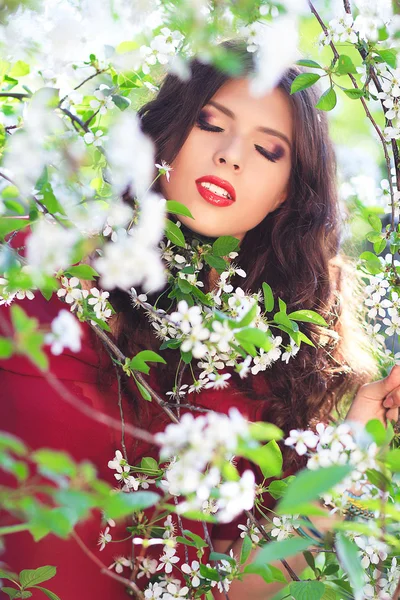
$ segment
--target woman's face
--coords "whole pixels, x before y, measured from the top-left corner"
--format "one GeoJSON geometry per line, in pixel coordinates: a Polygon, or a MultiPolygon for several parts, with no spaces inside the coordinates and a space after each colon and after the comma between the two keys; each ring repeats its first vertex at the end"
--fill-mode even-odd
{"type": "Polygon", "coordinates": [[[178,218],[188,227],[200,234],[211,237],[230,235],[242,240],[245,234],[261,222],[267,214],[273,211],[286,199],[291,168],[291,153],[293,121],[290,101],[284,92],[277,88],[261,98],[254,98],[249,94],[247,78],[228,80],[202,109],[200,116],[174,161],[170,164],[173,168],[169,183],[164,175],[160,178],[161,191],[166,199],[179,201],[190,209],[194,219],[182,216],[178,218]],[[231,185],[230,192],[231,199],[220,198],[221,189],[204,189],[196,180],[209,176],[220,178],[213,182],[223,187],[225,182],[231,185]],[[209,131],[200,127],[215,127],[217,131],[209,131]],[[209,192],[218,192],[216,197],[209,192]]]}

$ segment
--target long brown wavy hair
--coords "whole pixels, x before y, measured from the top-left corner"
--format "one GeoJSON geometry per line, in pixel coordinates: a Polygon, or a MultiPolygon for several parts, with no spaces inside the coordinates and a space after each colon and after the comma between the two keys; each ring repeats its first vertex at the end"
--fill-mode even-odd
{"type": "MultiPolygon", "coordinates": [[[[315,108],[320,92],[317,85],[291,95],[291,83],[303,69],[295,66],[286,71],[278,85],[290,99],[294,117],[294,133],[292,164],[288,196],[285,202],[244,236],[237,261],[247,274],[245,281],[233,282],[249,292],[257,292],[267,280],[276,295],[286,301],[288,310],[311,309],[321,314],[329,324],[329,330],[307,323],[301,323],[301,330],[314,341],[315,347],[303,344],[297,356],[286,364],[278,360],[266,371],[257,375],[268,379],[271,391],[264,417],[266,421],[274,422],[286,432],[293,428],[305,428],[317,420],[326,420],[344,398],[350,398],[358,386],[377,376],[377,367],[367,350],[367,339],[361,324],[361,280],[352,261],[340,253],[341,219],[336,187],[336,161],[328,130],[326,113],[315,108]]],[[[155,142],[157,162],[174,160],[195,124],[202,108],[232,76],[209,64],[193,59],[191,65],[191,80],[183,81],[173,74],[166,75],[156,96],[138,111],[144,132],[155,142]]],[[[115,289],[111,300],[118,314],[113,331],[119,345],[129,356],[143,347],[159,347],[142,310],[133,309],[127,293],[115,289]]],[[[249,53],[243,40],[228,40],[220,44],[221,49],[233,53],[242,67],[234,77],[245,77],[254,71],[253,55],[249,53]]],[[[177,351],[167,351],[169,366],[159,370],[161,380],[169,390],[172,384],[170,375],[177,351]]],[[[254,395],[251,376],[245,380],[235,379],[237,386],[254,395]]],[[[160,191],[157,181],[153,189],[160,191]]],[[[124,199],[130,201],[128,193],[124,199]]]]}

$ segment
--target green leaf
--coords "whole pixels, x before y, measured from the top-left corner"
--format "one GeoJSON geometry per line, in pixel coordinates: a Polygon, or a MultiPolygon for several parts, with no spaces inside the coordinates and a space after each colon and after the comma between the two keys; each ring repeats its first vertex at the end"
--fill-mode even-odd
{"type": "Polygon", "coordinates": [[[386,431],[385,427],[382,422],[378,419],[374,419],[367,422],[365,426],[366,431],[370,434],[373,439],[379,446],[383,445],[386,439],[386,431]]]}
{"type": "Polygon", "coordinates": [[[196,545],[196,547],[200,549],[208,546],[208,545],[202,537],[196,534],[189,530],[185,529],[184,528],[183,533],[186,537],[188,537],[194,541],[196,545]]]}
{"type": "Polygon", "coordinates": [[[336,105],[337,101],[337,96],[335,91],[332,86],[322,94],[317,103],[315,107],[320,110],[329,111],[333,109],[336,105]]]}
{"type": "Polygon", "coordinates": [[[261,576],[266,583],[281,582],[286,584],[286,580],[281,570],[273,565],[260,564],[252,563],[245,566],[243,572],[247,574],[256,574],[261,576]]]}
{"type": "Polygon", "coordinates": [[[13,344],[12,340],[2,337],[0,337],[0,358],[2,359],[6,359],[10,357],[12,355],[13,351],[13,344]]]}
{"type": "Polygon", "coordinates": [[[331,588],[330,588],[325,585],[325,590],[321,600],[336,600],[337,598],[336,592],[331,588]]]}
{"type": "Polygon", "coordinates": [[[275,480],[270,483],[267,490],[270,495],[275,499],[281,498],[286,492],[287,487],[290,482],[294,479],[294,476],[290,476],[286,478],[281,480],[275,480]]]}
{"type": "Polygon", "coordinates": [[[232,566],[235,566],[235,561],[230,555],[222,553],[216,552],[211,552],[209,558],[210,560],[217,561],[225,560],[229,562],[232,566]]]}
{"type": "Polygon", "coordinates": [[[46,182],[42,186],[41,188],[38,186],[43,197],[41,202],[48,210],[51,214],[59,213],[65,216],[65,212],[62,206],[58,201],[53,191],[52,187],[50,183],[46,182]]]}
{"type": "Polygon", "coordinates": [[[19,582],[19,578],[17,574],[12,572],[1,569],[0,570],[0,579],[4,579],[9,580],[15,582],[19,582]]]}
{"type": "Polygon", "coordinates": [[[25,76],[29,74],[30,72],[30,65],[25,62],[21,60],[17,60],[14,64],[11,70],[8,74],[12,77],[16,77],[16,78],[25,76]]]}
{"type": "Polygon", "coordinates": [[[374,251],[377,255],[381,254],[386,247],[387,243],[387,240],[383,238],[382,239],[374,243],[374,251]]]}
{"type": "Polygon", "coordinates": [[[329,467],[320,469],[313,471],[305,469],[299,472],[295,479],[288,487],[286,495],[280,502],[276,510],[279,514],[289,514],[296,512],[295,508],[318,498],[322,493],[326,492],[339,483],[354,469],[349,465],[336,465],[329,467]]]}
{"type": "Polygon", "coordinates": [[[177,536],[176,539],[176,541],[190,547],[196,547],[195,541],[189,540],[181,536],[177,536]]]}
{"type": "Polygon", "coordinates": [[[347,96],[351,99],[358,99],[364,96],[365,94],[364,90],[355,88],[351,88],[349,89],[345,89],[343,90],[347,96]]]}
{"type": "Polygon", "coordinates": [[[316,312],[312,310],[298,310],[300,311],[295,311],[287,315],[290,319],[303,322],[308,322],[313,323],[320,326],[328,326],[326,320],[320,315],[316,312]]]}
{"type": "Polygon", "coordinates": [[[19,438],[8,432],[2,431],[0,429],[0,451],[5,449],[9,450],[15,454],[22,456],[27,453],[27,449],[23,441],[19,438]]]}
{"type": "Polygon", "coordinates": [[[120,492],[112,492],[110,496],[105,499],[103,506],[103,508],[107,516],[107,518],[118,519],[136,512],[143,510],[152,506],[160,500],[160,496],[154,492],[147,491],[129,492],[128,493],[120,492]]]}
{"type": "Polygon", "coordinates": [[[186,216],[190,218],[195,219],[194,218],[190,210],[183,204],[177,201],[172,200],[168,200],[167,202],[166,200],[166,211],[171,214],[186,216]]]}
{"type": "Polygon", "coordinates": [[[239,446],[238,455],[243,456],[249,459],[259,466],[265,478],[277,477],[281,474],[282,466],[282,454],[280,448],[275,440],[272,440],[259,448],[243,447],[239,446]]]}
{"type": "Polygon", "coordinates": [[[240,240],[234,237],[230,236],[221,236],[214,241],[213,246],[213,255],[222,257],[227,256],[232,252],[236,250],[239,244],[240,240]]]}
{"type": "Polygon", "coordinates": [[[355,600],[362,600],[364,597],[363,592],[363,588],[365,584],[364,575],[364,569],[361,564],[358,546],[341,532],[336,533],[336,539],[335,544],[339,561],[343,569],[347,574],[355,596],[355,600]]]}
{"type": "Polygon", "coordinates": [[[302,73],[295,78],[291,85],[291,89],[290,93],[293,94],[297,92],[305,89],[312,86],[322,77],[318,74],[312,73],[302,73]]]}
{"type": "Polygon", "coordinates": [[[227,264],[225,260],[221,257],[208,254],[207,253],[204,257],[205,262],[211,267],[216,269],[219,274],[220,274],[226,270],[227,266],[227,264]]]}
{"type": "Polygon", "coordinates": [[[382,58],[382,60],[388,64],[391,68],[396,69],[397,65],[397,54],[395,50],[389,49],[382,49],[376,51],[378,55],[382,58]]]}
{"type": "Polygon", "coordinates": [[[20,583],[24,588],[33,586],[48,580],[52,578],[56,575],[56,566],[44,566],[38,568],[34,570],[22,570],[20,573],[20,583]]]}
{"type": "Polygon", "coordinates": [[[257,315],[257,311],[258,305],[257,303],[254,303],[242,318],[239,322],[234,325],[235,328],[243,328],[248,326],[253,322],[257,315]]]}
{"type": "Polygon", "coordinates": [[[137,370],[146,374],[148,374],[151,368],[145,363],[149,362],[153,362],[166,364],[166,360],[154,351],[146,350],[140,352],[133,357],[130,362],[130,366],[133,370],[137,370]]]}
{"type": "Polygon", "coordinates": [[[174,222],[169,219],[166,219],[165,224],[165,232],[167,237],[173,244],[185,248],[185,241],[184,236],[182,232],[178,226],[174,222]]]}
{"type": "Polygon", "coordinates": [[[295,63],[298,65],[303,66],[311,68],[317,68],[322,69],[322,66],[318,63],[313,60],[309,59],[301,59],[295,63]]]}
{"type": "Polygon", "coordinates": [[[376,255],[369,251],[365,251],[361,253],[359,258],[364,261],[365,261],[364,265],[368,272],[374,275],[378,274],[378,273],[382,272],[382,267],[381,263],[379,259],[376,255]]]}
{"type": "Polygon", "coordinates": [[[356,74],[357,72],[355,65],[354,66],[352,59],[348,56],[343,54],[341,55],[340,55],[338,60],[336,64],[336,73],[340,75],[345,74],[356,74]]]}
{"type": "Polygon", "coordinates": [[[394,472],[400,472],[400,448],[397,448],[392,450],[388,452],[385,458],[385,461],[389,468],[394,472]]]}
{"type": "Polygon", "coordinates": [[[8,234],[12,232],[21,230],[30,225],[32,222],[31,220],[25,217],[17,218],[19,217],[0,217],[0,239],[2,239],[8,234]]]}
{"type": "Polygon", "coordinates": [[[18,589],[12,588],[6,586],[1,588],[1,592],[5,593],[9,598],[14,599],[19,592],[19,590],[18,589]]]}
{"type": "Polygon", "coordinates": [[[200,576],[204,578],[213,581],[220,581],[220,575],[217,570],[217,569],[209,567],[203,564],[200,564],[200,576]]]}
{"type": "Polygon", "coordinates": [[[47,596],[51,600],[61,600],[55,593],[45,588],[38,586],[33,586],[34,589],[38,589],[47,596]]]}
{"type": "Polygon", "coordinates": [[[92,280],[96,277],[99,277],[99,275],[95,269],[89,265],[85,264],[80,264],[78,265],[72,266],[65,270],[65,274],[76,277],[83,280],[92,280]]]}
{"type": "Polygon", "coordinates": [[[181,349],[181,357],[184,363],[186,364],[190,364],[193,358],[192,351],[184,352],[181,349]]]}
{"type": "Polygon", "coordinates": [[[272,312],[272,311],[274,307],[274,298],[272,290],[272,288],[265,282],[262,283],[262,287],[264,298],[264,302],[265,310],[267,313],[272,312]]]}
{"type": "Polygon", "coordinates": [[[42,448],[32,453],[32,460],[34,460],[42,472],[48,472],[60,475],[65,475],[69,477],[72,477],[76,475],[77,469],[76,465],[69,455],[64,452],[51,449],[42,448]]]}
{"type": "Polygon", "coordinates": [[[152,399],[151,395],[150,394],[144,386],[134,377],[135,382],[142,397],[147,401],[151,401],[152,399]]]}
{"type": "Polygon", "coordinates": [[[375,214],[370,214],[368,217],[368,221],[376,232],[381,233],[382,229],[382,223],[380,218],[375,214]]]}
{"type": "Polygon", "coordinates": [[[310,581],[306,582],[292,582],[289,587],[290,593],[295,600],[321,600],[325,590],[325,587],[323,583],[318,581],[310,581]]]}
{"type": "Polygon", "coordinates": [[[235,336],[236,340],[240,343],[250,343],[260,348],[263,348],[267,353],[273,346],[273,344],[270,337],[264,332],[259,329],[255,328],[247,328],[240,331],[235,332],[235,336]]]}
{"type": "Polygon", "coordinates": [[[274,561],[281,560],[305,551],[309,546],[313,544],[313,539],[306,539],[298,537],[294,537],[281,541],[276,541],[270,542],[261,548],[257,554],[253,564],[261,565],[270,563],[274,561]]]}
{"type": "Polygon", "coordinates": [[[112,99],[116,106],[122,111],[126,110],[131,104],[131,100],[130,99],[125,97],[118,94],[112,94],[112,99]]]}
{"type": "Polygon", "coordinates": [[[258,441],[275,440],[279,441],[283,436],[283,431],[275,425],[270,423],[264,422],[253,422],[249,424],[250,434],[253,439],[258,441]]]}
{"type": "Polygon", "coordinates": [[[243,540],[240,557],[240,564],[245,564],[248,559],[250,555],[252,548],[252,541],[249,535],[246,535],[243,540]]]}
{"type": "Polygon", "coordinates": [[[154,458],[150,457],[143,457],[141,461],[140,467],[147,470],[154,471],[158,471],[159,467],[157,462],[154,458]]]}

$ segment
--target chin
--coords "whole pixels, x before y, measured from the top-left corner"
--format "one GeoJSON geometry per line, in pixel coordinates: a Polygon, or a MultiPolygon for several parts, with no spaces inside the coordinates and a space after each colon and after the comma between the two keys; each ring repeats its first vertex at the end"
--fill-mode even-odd
{"type": "Polygon", "coordinates": [[[183,225],[195,233],[207,237],[217,238],[221,236],[230,236],[239,237],[232,232],[221,226],[197,222],[193,219],[183,217],[179,217],[183,225]]]}

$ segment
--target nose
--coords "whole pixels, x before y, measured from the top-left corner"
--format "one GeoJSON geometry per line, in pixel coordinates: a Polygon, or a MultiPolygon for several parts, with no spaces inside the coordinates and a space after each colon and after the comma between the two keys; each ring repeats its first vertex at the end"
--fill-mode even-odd
{"type": "Polygon", "coordinates": [[[240,147],[239,141],[237,138],[235,142],[234,139],[231,144],[223,149],[219,149],[215,154],[214,159],[217,165],[226,164],[233,167],[235,171],[241,171],[243,168],[243,158],[242,151],[240,147]]]}

